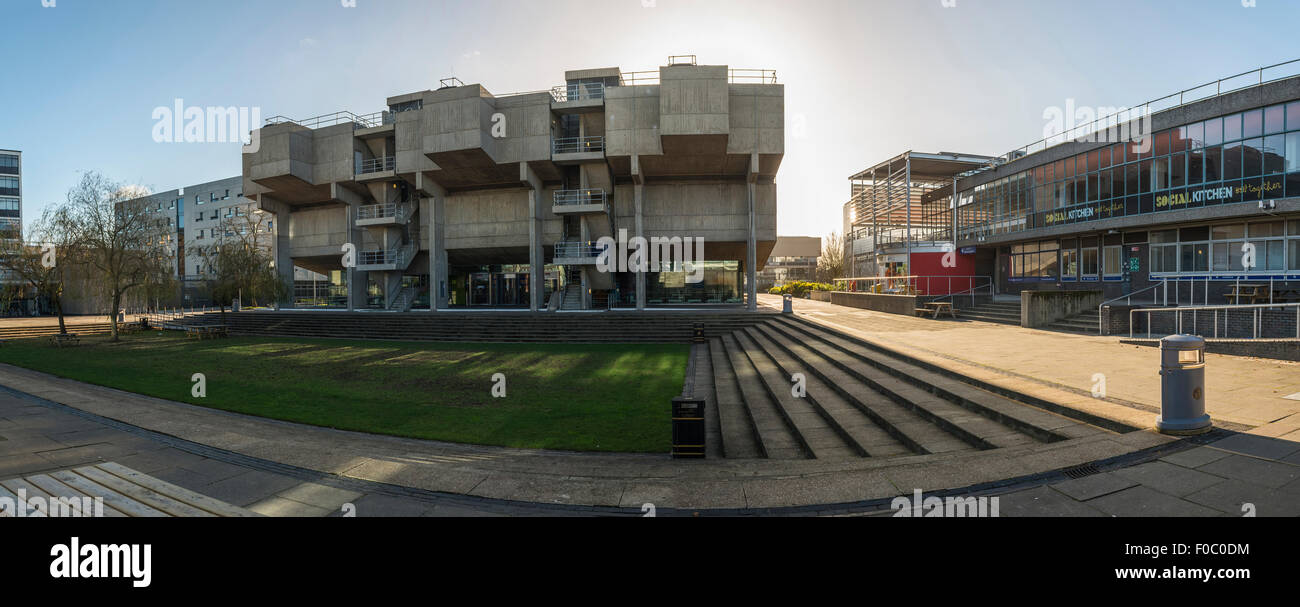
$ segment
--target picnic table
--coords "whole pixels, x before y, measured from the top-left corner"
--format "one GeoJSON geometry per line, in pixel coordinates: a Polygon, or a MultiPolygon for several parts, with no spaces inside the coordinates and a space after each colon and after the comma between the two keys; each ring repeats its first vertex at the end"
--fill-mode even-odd
{"type": "Polygon", "coordinates": [[[228,337],[228,326],[221,324],[196,324],[194,325],[186,325],[185,329],[187,337],[201,340],[207,338],[228,337]]]}
{"type": "Polygon", "coordinates": [[[924,315],[928,314],[937,320],[943,314],[948,314],[951,318],[956,319],[957,317],[956,311],[951,302],[943,301],[932,301],[924,304],[924,308],[916,308],[915,311],[918,315],[924,315]]]}
{"type": "Polygon", "coordinates": [[[1273,288],[1266,284],[1232,284],[1225,297],[1233,303],[1238,305],[1243,303],[1251,304],[1286,303],[1294,301],[1300,301],[1300,289],[1283,287],[1273,288]]]}
{"type": "Polygon", "coordinates": [[[71,333],[61,333],[61,334],[50,335],[51,343],[57,347],[71,346],[79,345],[79,336],[71,333]]]}

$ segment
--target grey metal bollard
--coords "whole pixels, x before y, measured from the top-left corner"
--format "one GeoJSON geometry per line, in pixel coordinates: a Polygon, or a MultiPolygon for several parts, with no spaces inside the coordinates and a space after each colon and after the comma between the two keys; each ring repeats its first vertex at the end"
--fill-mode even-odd
{"type": "Polygon", "coordinates": [[[1163,338],[1160,345],[1161,363],[1161,385],[1162,401],[1161,414],[1156,423],[1156,429],[1162,433],[1184,435],[1205,433],[1213,428],[1209,414],[1205,414],[1205,339],[1190,335],[1174,335],[1163,338]]]}
{"type": "Polygon", "coordinates": [[[793,296],[790,294],[785,294],[783,297],[783,310],[782,310],[784,314],[793,314],[792,304],[793,296]]]}

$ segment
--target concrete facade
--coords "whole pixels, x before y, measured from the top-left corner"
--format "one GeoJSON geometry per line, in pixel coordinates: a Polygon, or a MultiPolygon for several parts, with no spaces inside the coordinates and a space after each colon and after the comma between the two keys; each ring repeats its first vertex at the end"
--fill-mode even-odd
{"type": "MultiPolygon", "coordinates": [[[[243,154],[243,192],[287,227],[276,240],[277,266],[348,274],[348,308],[437,309],[468,306],[595,308],[655,306],[647,274],[660,285],[673,282],[669,272],[607,272],[596,268],[597,242],[602,238],[703,238],[706,263],[731,262],[745,273],[745,290],[753,294],[756,275],[776,242],[776,177],[784,147],[784,90],[772,77],[744,78],[726,66],[688,65],[662,66],[653,77],[607,68],[566,72],[564,84],[550,91],[495,96],[480,85],[446,81],[444,87],[387,98],[388,110],[363,117],[345,113],[309,120],[271,119],[258,133],[259,146],[243,154]],[[346,260],[345,244],[357,258],[346,260]]],[[[739,287],[722,285],[709,292],[715,300],[739,287]]]]}

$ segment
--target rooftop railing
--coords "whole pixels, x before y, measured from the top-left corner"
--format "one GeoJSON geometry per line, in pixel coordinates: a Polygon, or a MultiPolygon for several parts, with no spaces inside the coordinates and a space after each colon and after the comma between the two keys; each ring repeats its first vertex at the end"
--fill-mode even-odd
{"type": "MultiPolygon", "coordinates": [[[[1051,136],[1012,151],[1000,158],[1005,163],[1069,141],[1090,141],[1100,135],[1125,131],[1125,126],[1158,112],[1173,109],[1206,99],[1300,75],[1300,58],[1285,62],[1241,73],[1177,92],[1158,99],[1143,103],[1133,108],[1123,109],[1084,125],[1071,128],[1059,134],[1051,136]]],[[[1153,133],[1140,133],[1130,128],[1126,132],[1149,135],[1153,133]]]]}
{"type": "Polygon", "coordinates": [[[590,136],[586,137],[557,138],[553,141],[553,154],[597,152],[603,152],[605,148],[605,138],[602,136],[590,136]]]}
{"type": "MultiPolygon", "coordinates": [[[[732,84],[778,84],[776,70],[760,69],[738,69],[728,69],[728,82],[732,84]]],[[[627,72],[621,74],[621,79],[624,85],[635,86],[656,85],[660,84],[660,72],[656,70],[627,72]]]]}
{"type": "Polygon", "coordinates": [[[342,124],[353,124],[355,128],[370,128],[382,125],[382,118],[378,120],[375,119],[376,114],[361,116],[348,111],[341,111],[304,119],[293,119],[283,116],[275,116],[265,120],[265,126],[289,123],[296,124],[306,128],[315,129],[342,124]]]}
{"type": "Polygon", "coordinates": [[[392,202],[390,203],[384,203],[358,206],[356,220],[364,220],[393,218],[401,222],[405,220],[409,215],[410,208],[408,204],[392,202]]]}

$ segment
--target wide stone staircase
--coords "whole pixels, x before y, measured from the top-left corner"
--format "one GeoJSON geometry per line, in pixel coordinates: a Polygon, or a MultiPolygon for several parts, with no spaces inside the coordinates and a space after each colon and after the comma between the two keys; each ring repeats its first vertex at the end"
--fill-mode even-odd
{"type": "MultiPolygon", "coordinates": [[[[722,335],[772,318],[776,313],[723,312],[709,313],[654,312],[608,312],[597,314],[565,314],[518,312],[415,312],[400,314],[380,312],[306,311],[245,311],[226,315],[224,320],[211,313],[207,322],[224,322],[232,335],[244,335],[446,342],[613,343],[690,343],[695,323],[704,325],[706,335],[722,335]]],[[[192,317],[194,322],[205,322],[201,317],[192,317]]]]}
{"type": "Polygon", "coordinates": [[[1123,424],[1049,403],[1017,400],[1014,394],[985,390],[971,379],[799,318],[782,316],[709,337],[709,358],[716,400],[708,421],[722,446],[717,451],[727,458],[828,459],[921,455],[986,450],[1056,442],[1104,433],[1135,430],[1123,424]],[[794,378],[802,377],[804,392],[796,395],[794,378]]]}
{"type": "MultiPolygon", "coordinates": [[[[0,328],[0,340],[21,339],[26,339],[53,336],[60,332],[56,321],[52,324],[44,326],[24,326],[0,328]]],[[[101,323],[79,324],[66,324],[67,332],[78,335],[102,335],[111,333],[111,325],[107,322],[101,323]]]]}

